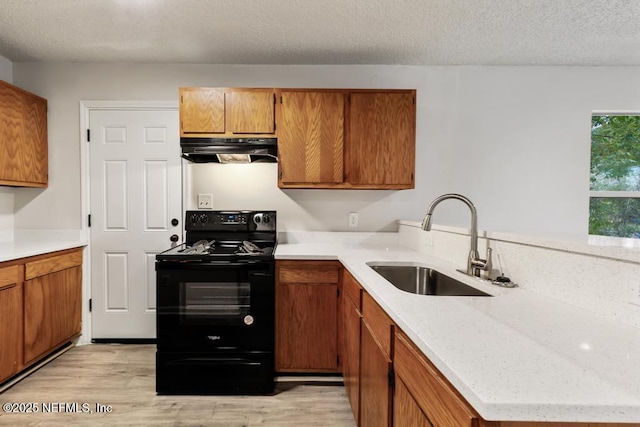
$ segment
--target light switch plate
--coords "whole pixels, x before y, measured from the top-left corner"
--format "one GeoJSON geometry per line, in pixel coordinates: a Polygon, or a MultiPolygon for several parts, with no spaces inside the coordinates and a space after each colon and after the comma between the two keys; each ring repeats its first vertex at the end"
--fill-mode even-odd
{"type": "Polygon", "coordinates": [[[198,209],[212,209],[212,194],[198,194],[197,197],[198,209]]]}

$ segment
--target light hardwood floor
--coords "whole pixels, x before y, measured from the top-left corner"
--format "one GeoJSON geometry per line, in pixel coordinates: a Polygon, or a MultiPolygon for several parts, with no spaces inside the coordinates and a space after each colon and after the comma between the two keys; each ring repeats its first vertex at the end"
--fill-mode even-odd
{"type": "Polygon", "coordinates": [[[122,425],[141,426],[206,426],[225,427],[248,426],[309,426],[354,427],[355,423],[343,386],[330,385],[308,385],[292,382],[278,383],[274,396],[157,396],[155,392],[155,345],[117,345],[93,344],[73,348],[64,354],[0,395],[0,404],[13,403],[35,403],[40,408],[38,413],[16,414],[4,412],[0,406],[0,425],[21,426],[92,426],[101,425],[118,426],[122,425]],[[42,413],[42,403],[88,403],[93,413],[42,413]],[[112,413],[95,413],[95,403],[112,406],[112,413]]]}

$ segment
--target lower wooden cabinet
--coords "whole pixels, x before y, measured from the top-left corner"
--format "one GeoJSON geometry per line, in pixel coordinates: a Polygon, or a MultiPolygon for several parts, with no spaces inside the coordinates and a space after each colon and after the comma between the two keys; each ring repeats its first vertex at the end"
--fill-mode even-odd
{"type": "Polygon", "coordinates": [[[281,372],[317,372],[338,373],[338,289],[340,278],[340,264],[333,261],[276,261],[276,309],[275,370],[281,372]]]}
{"type": "Polygon", "coordinates": [[[24,312],[25,362],[27,364],[45,354],[81,332],[81,304],[82,276],[81,267],[75,266],[64,270],[42,275],[25,282],[24,287],[25,313],[24,312]]]}
{"type": "MultiPolygon", "coordinates": [[[[397,425],[404,422],[404,417],[401,413],[404,407],[412,408],[416,405],[423,414],[425,425],[442,426],[477,427],[483,425],[483,420],[436,369],[405,335],[399,332],[395,334],[394,349],[394,364],[396,383],[401,385],[396,388],[396,397],[394,401],[395,411],[401,419],[396,421],[397,425]],[[412,404],[409,399],[413,400],[412,404]]],[[[412,419],[420,416],[414,407],[409,415],[412,419]]]]}
{"type": "Polygon", "coordinates": [[[17,373],[23,366],[22,354],[23,344],[22,326],[23,308],[22,283],[20,283],[20,273],[18,265],[8,267],[0,268],[0,383],[17,373]]]}
{"type": "Polygon", "coordinates": [[[41,359],[62,345],[80,334],[82,310],[81,298],[82,292],[82,249],[76,249],[7,262],[0,265],[0,383],[6,380],[25,368],[41,359]]]}
{"type": "Polygon", "coordinates": [[[360,426],[391,426],[392,404],[393,391],[391,383],[393,376],[391,337],[394,329],[393,322],[367,292],[363,292],[362,303],[362,314],[360,374],[360,426]]]}
{"type": "Polygon", "coordinates": [[[342,289],[340,301],[341,307],[340,317],[341,333],[340,358],[344,385],[357,423],[359,419],[360,385],[360,351],[361,329],[361,287],[348,271],[344,270],[342,278],[342,289]]]}
{"type": "Polygon", "coordinates": [[[394,427],[433,427],[433,426],[411,394],[404,383],[396,375],[394,384],[393,415],[394,427]]]}

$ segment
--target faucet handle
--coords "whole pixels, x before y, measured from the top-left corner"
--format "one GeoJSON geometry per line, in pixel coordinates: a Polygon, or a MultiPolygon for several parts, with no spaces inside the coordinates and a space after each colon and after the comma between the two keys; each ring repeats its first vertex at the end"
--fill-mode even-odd
{"type": "Polygon", "coordinates": [[[486,260],[483,270],[490,272],[492,268],[492,249],[491,247],[487,247],[486,252],[486,260]]]}

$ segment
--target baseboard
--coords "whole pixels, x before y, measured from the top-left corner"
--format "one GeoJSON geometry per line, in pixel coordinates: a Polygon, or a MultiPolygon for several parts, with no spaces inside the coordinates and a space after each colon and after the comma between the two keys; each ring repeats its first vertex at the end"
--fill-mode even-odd
{"type": "Polygon", "coordinates": [[[156,344],[157,340],[154,338],[93,338],[90,342],[97,344],[156,344]]]}

